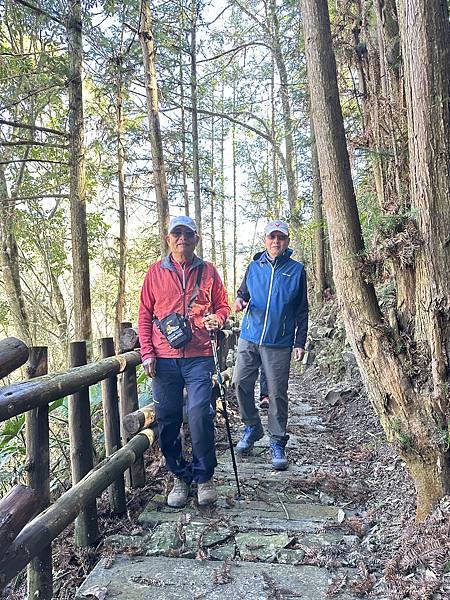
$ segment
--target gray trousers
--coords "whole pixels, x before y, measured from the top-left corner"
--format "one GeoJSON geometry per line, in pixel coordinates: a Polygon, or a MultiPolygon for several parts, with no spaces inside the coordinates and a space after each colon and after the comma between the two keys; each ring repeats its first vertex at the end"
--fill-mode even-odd
{"type": "Polygon", "coordinates": [[[270,400],[268,414],[268,431],[272,441],[285,439],[288,414],[288,397],[287,392],[292,348],[277,348],[258,345],[241,338],[238,343],[238,349],[236,363],[234,371],[234,380],[242,421],[247,425],[257,425],[260,421],[260,416],[255,404],[255,385],[261,364],[266,375],[270,400]]]}

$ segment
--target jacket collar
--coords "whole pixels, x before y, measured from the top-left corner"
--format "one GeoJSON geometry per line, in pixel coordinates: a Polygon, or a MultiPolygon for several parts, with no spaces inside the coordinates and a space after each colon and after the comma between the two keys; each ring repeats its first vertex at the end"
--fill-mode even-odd
{"type": "MultiPolygon", "coordinates": [[[[255,254],[253,260],[261,263],[272,263],[269,259],[266,251],[262,251],[255,254]]],[[[285,252],[281,256],[277,258],[276,263],[278,264],[282,264],[288,260],[291,256],[294,250],[288,247],[285,252]]]]}
{"type": "MultiPolygon", "coordinates": [[[[167,269],[171,271],[176,272],[176,268],[171,259],[171,253],[165,257],[161,262],[161,268],[163,269],[167,269]]],[[[204,261],[194,254],[193,259],[190,265],[189,269],[190,271],[199,265],[204,263],[204,261]]]]}

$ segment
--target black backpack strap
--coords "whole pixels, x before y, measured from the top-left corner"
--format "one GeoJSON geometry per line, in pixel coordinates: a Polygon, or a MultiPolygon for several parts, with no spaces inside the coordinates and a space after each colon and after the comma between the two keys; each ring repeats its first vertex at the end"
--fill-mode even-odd
{"type": "Polygon", "coordinates": [[[197,276],[193,291],[187,307],[186,314],[188,314],[191,309],[198,294],[201,279],[203,271],[204,263],[201,263],[198,268],[197,276]]]}

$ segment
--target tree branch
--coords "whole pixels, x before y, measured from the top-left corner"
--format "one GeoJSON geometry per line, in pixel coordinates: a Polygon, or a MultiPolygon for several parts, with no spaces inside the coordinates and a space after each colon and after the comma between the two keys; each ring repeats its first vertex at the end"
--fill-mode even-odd
{"type": "Polygon", "coordinates": [[[272,37],[272,33],[268,27],[262,22],[259,20],[257,16],[253,13],[246,7],[237,0],[232,0],[232,3],[236,4],[236,5],[260,27],[261,27],[264,32],[270,37],[272,37]]]}
{"type": "Polygon", "coordinates": [[[49,128],[26,124],[14,121],[5,120],[0,118],[0,124],[11,126],[11,127],[27,129],[35,131],[40,131],[57,135],[65,137],[69,137],[68,133],[61,131],[49,128]]]}
{"type": "Polygon", "coordinates": [[[19,140],[15,141],[0,141],[0,146],[14,147],[17,146],[36,146],[50,148],[57,148],[67,150],[69,149],[69,146],[61,144],[54,144],[45,142],[41,142],[29,140],[19,140]]]}
{"type": "Polygon", "coordinates": [[[31,159],[27,158],[29,159],[15,159],[3,161],[0,161],[0,165],[5,165],[13,163],[25,163],[32,162],[47,163],[65,165],[69,165],[69,162],[51,160],[43,159],[31,159]]]}
{"type": "Polygon", "coordinates": [[[222,57],[228,54],[233,52],[237,52],[248,47],[253,46],[263,46],[271,50],[272,50],[271,46],[263,42],[249,42],[233,48],[225,51],[215,56],[204,59],[198,60],[197,64],[214,60],[222,57]]]}
{"type": "Polygon", "coordinates": [[[65,28],[67,24],[62,20],[41,8],[31,3],[26,0],[12,0],[15,2],[29,8],[39,14],[45,16],[55,22],[61,25],[65,28]]]}
{"type": "MultiPolygon", "coordinates": [[[[268,141],[279,158],[285,172],[286,170],[286,160],[277,143],[269,134],[247,123],[239,121],[225,113],[215,112],[202,109],[197,109],[197,113],[224,118],[231,122],[252,132],[268,141]]],[[[260,118],[250,113],[244,113],[261,122],[263,121],[260,118]]],[[[168,110],[172,110],[180,108],[179,106],[175,106],[174,108],[161,111],[162,112],[168,112],[168,110]]],[[[184,105],[184,108],[189,111],[192,111],[192,107],[184,105]]]]}

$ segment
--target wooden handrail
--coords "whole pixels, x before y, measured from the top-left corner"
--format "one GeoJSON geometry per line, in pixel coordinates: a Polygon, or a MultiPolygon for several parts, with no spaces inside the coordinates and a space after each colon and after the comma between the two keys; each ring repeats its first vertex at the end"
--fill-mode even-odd
{"type": "Polygon", "coordinates": [[[137,457],[142,455],[154,442],[155,436],[151,429],[147,429],[137,435],[122,448],[109,457],[105,459],[74,486],[66,492],[45,511],[29,522],[17,537],[0,560],[0,590],[27,565],[29,561],[54,540],[76,517],[81,511],[97,497],[127,469],[133,464],[137,457]]]}
{"type": "Polygon", "coordinates": [[[14,337],[10,337],[0,340],[0,378],[2,378],[9,374],[16,369],[21,366],[27,361],[29,353],[28,348],[24,342],[14,337]]]}
{"type": "Polygon", "coordinates": [[[39,406],[43,406],[55,400],[76,392],[111,376],[123,372],[127,367],[136,366],[142,361],[139,351],[131,351],[120,355],[109,357],[87,365],[68,370],[67,372],[49,375],[7,386],[0,389],[0,422],[39,406]]]}
{"type": "Polygon", "coordinates": [[[37,492],[30,487],[19,484],[12,488],[6,496],[0,500],[0,548],[4,548],[12,542],[23,528],[34,515],[39,511],[41,500],[37,492]]]}

